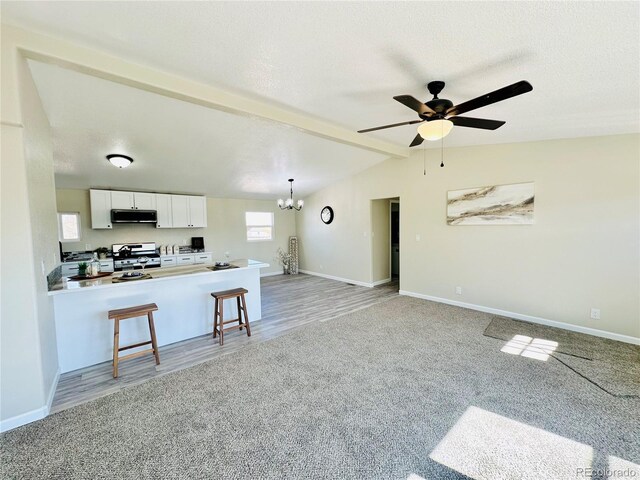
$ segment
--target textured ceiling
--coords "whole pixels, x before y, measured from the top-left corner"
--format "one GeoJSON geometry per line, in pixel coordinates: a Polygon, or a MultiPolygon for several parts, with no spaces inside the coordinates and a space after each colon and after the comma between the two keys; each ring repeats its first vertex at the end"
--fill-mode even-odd
{"type": "Polygon", "coordinates": [[[56,183],[59,188],[81,188],[96,187],[150,190],[177,193],[199,193],[214,197],[249,198],[274,198],[288,195],[288,177],[295,178],[296,199],[383,160],[386,156],[306,134],[294,128],[268,121],[231,114],[162,96],[50,65],[29,61],[34,80],[53,130],[56,183]],[[134,163],[126,169],[115,169],[104,157],[110,153],[122,153],[134,157],[134,163]]]}
{"type": "MultiPolygon", "coordinates": [[[[640,131],[640,4],[636,2],[168,2],[6,2],[1,3],[3,22],[24,26],[120,56],[126,59],[290,108],[355,130],[417,118],[413,112],[390,98],[397,94],[411,94],[424,101],[430,98],[423,85],[436,78],[448,82],[441,96],[458,103],[526,78],[534,86],[533,92],[473,112],[472,116],[505,120],[507,125],[493,132],[456,127],[445,141],[445,147],[635,132],[640,131]]],[[[275,144],[271,136],[258,137],[242,149],[229,150],[221,157],[239,164],[238,171],[259,170],[260,152],[290,149],[289,144],[275,144]],[[245,161],[227,155],[237,155],[243,150],[245,161]]],[[[404,127],[367,134],[406,146],[415,135],[415,126],[404,127]]],[[[225,121],[219,128],[223,137],[239,138],[244,125],[242,120],[225,121]]],[[[309,177],[313,168],[328,169],[328,165],[311,165],[317,158],[295,158],[301,176],[309,177]]],[[[331,142],[320,142],[317,156],[327,159],[331,142]]],[[[154,133],[159,144],[174,133],[160,128],[154,133]]],[[[281,159],[282,171],[292,171],[294,158],[281,159]]],[[[182,155],[184,165],[200,161],[182,155]]],[[[375,164],[375,155],[367,152],[364,157],[375,164]]],[[[94,116],[104,113],[95,105],[94,116]]],[[[241,178],[229,177],[240,186],[241,178]]]]}

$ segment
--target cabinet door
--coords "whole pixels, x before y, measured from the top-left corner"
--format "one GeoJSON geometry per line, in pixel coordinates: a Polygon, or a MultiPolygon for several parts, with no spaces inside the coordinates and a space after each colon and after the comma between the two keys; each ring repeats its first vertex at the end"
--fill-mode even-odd
{"type": "Polygon", "coordinates": [[[171,202],[172,224],[173,228],[186,228],[190,226],[189,217],[189,212],[188,197],[181,195],[171,195],[171,202]]]}
{"type": "Polygon", "coordinates": [[[185,265],[194,264],[195,260],[195,259],[194,255],[180,255],[178,256],[177,257],[177,264],[180,265],[185,265]]]}
{"type": "Polygon", "coordinates": [[[188,196],[189,204],[189,216],[190,220],[189,225],[191,227],[201,228],[207,226],[206,203],[206,197],[196,196],[188,196]]]}
{"type": "Polygon", "coordinates": [[[171,267],[176,265],[177,264],[176,257],[174,256],[161,256],[161,267],[171,267]]]}
{"type": "Polygon", "coordinates": [[[194,263],[197,264],[201,264],[212,263],[212,253],[199,253],[194,255],[194,263]]]}
{"type": "Polygon", "coordinates": [[[135,209],[146,210],[156,210],[156,194],[150,193],[146,193],[134,192],[134,201],[135,209]]]}
{"type": "Polygon", "coordinates": [[[100,260],[100,271],[103,272],[113,272],[114,270],[114,263],[112,259],[102,259],[104,260],[100,260]]]}
{"type": "Polygon", "coordinates": [[[171,199],[171,195],[165,194],[155,194],[156,200],[157,219],[156,228],[172,228],[173,223],[172,222],[171,199]]]}
{"type": "Polygon", "coordinates": [[[66,263],[62,264],[61,269],[61,274],[63,277],[74,276],[72,275],[77,275],[79,270],[78,263],[80,262],[74,262],[70,263],[66,263]]]}
{"type": "Polygon", "coordinates": [[[111,192],[103,190],[95,190],[91,189],[90,194],[91,224],[93,229],[112,229],[111,220],[111,192]]]}
{"type": "Polygon", "coordinates": [[[111,191],[111,209],[134,209],[135,206],[134,201],[134,192],[111,191]]]}

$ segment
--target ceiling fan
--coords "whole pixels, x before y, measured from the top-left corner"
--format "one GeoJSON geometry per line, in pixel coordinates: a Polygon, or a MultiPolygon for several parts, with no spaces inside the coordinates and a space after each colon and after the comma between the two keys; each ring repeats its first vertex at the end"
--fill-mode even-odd
{"type": "Polygon", "coordinates": [[[459,115],[533,90],[532,84],[524,80],[454,106],[450,100],[438,98],[438,94],[444,89],[445,81],[431,81],[427,86],[430,93],[434,96],[432,100],[423,103],[410,95],[393,96],[394,99],[417,112],[420,119],[361,130],[357,133],[363,133],[400,126],[420,123],[418,133],[411,143],[410,147],[419,145],[425,140],[438,140],[444,137],[450,132],[454,125],[464,127],[477,128],[489,130],[494,130],[504,125],[504,121],[465,117],[459,115]]]}

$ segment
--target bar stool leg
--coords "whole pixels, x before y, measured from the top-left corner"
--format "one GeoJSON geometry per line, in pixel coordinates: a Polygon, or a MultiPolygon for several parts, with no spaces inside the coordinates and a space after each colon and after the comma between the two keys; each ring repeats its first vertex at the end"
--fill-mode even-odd
{"type": "Polygon", "coordinates": [[[216,298],[215,297],[214,314],[213,337],[215,339],[217,335],[218,321],[218,307],[219,309],[218,303],[218,299],[216,298]]]}
{"type": "Polygon", "coordinates": [[[219,343],[222,347],[224,339],[224,301],[222,298],[219,302],[219,324],[220,328],[219,335],[219,343]]]}
{"type": "Polygon", "coordinates": [[[240,300],[240,296],[236,297],[237,305],[237,309],[239,325],[239,331],[242,331],[243,327],[241,326],[243,325],[242,312],[240,300]]]}
{"type": "Polygon", "coordinates": [[[160,364],[159,352],[158,349],[154,323],[153,314],[150,310],[147,315],[148,316],[148,320],[151,338],[153,351],[156,362],[156,366],[160,364]]]}
{"type": "Polygon", "coordinates": [[[118,378],[118,366],[119,344],[119,319],[115,317],[114,322],[114,336],[113,359],[113,378],[118,378]]]}
{"type": "Polygon", "coordinates": [[[242,305],[242,309],[244,313],[245,324],[246,326],[247,334],[250,338],[251,334],[250,325],[248,317],[247,309],[246,305],[245,296],[243,293],[241,296],[242,305]]]}

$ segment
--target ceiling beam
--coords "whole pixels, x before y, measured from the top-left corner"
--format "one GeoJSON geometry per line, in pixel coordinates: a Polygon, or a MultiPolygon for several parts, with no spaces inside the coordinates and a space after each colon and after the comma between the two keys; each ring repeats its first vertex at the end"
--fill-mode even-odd
{"type": "Polygon", "coordinates": [[[345,127],[265,101],[251,99],[219,88],[128,61],[106,53],[77,45],[63,40],[13,26],[2,25],[3,42],[10,41],[19,51],[26,58],[56,65],[69,69],[172,98],[230,113],[265,119],[297,128],[309,134],[344,144],[395,157],[406,158],[409,153],[409,148],[362,135],[345,127]]]}

